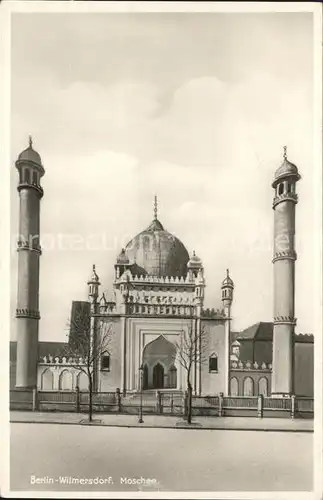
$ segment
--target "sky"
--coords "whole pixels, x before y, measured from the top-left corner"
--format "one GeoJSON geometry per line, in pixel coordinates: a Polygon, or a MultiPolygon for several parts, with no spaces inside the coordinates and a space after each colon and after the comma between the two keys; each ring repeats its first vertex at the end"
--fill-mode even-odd
{"type": "Polygon", "coordinates": [[[46,14],[15,13],[12,18],[11,67],[11,293],[12,319],[11,338],[15,338],[16,323],[14,319],[17,290],[17,254],[15,247],[18,230],[18,211],[17,174],[14,163],[18,155],[28,144],[28,134],[32,135],[35,149],[40,153],[46,172],[42,180],[45,195],[41,201],[41,236],[43,251],[40,266],[40,340],[65,340],[72,300],[86,300],[88,279],[94,262],[102,284],[101,289],[111,294],[116,256],[131,238],[147,227],[153,217],[153,198],[158,195],[158,216],[164,227],[184,243],[190,254],[194,250],[203,261],[207,285],[205,307],[221,307],[221,283],[228,267],[235,284],[233,311],[233,330],[240,330],[260,321],[273,321],[273,242],[272,177],[282,161],[283,146],[287,144],[288,158],[298,166],[302,179],[297,185],[299,200],[296,210],[296,312],[298,332],[315,333],[313,314],[315,230],[314,226],[313,95],[312,13],[280,13],[238,14],[232,13],[46,14]]]}

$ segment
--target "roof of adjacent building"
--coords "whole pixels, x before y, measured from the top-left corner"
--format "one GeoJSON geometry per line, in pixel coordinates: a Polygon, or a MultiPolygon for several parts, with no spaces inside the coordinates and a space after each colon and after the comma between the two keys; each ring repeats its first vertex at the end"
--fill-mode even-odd
{"type": "Polygon", "coordinates": [[[259,322],[237,333],[236,340],[249,340],[253,339],[262,340],[272,340],[273,336],[273,323],[265,322],[259,322]]]}
{"type": "MultiPolygon", "coordinates": [[[[273,334],[274,322],[258,322],[247,328],[239,332],[231,332],[232,340],[239,340],[237,341],[246,340],[260,340],[273,341],[273,334]]],[[[314,334],[295,333],[295,342],[300,343],[314,343],[314,334]]]]}
{"type": "MultiPolygon", "coordinates": [[[[54,359],[57,356],[64,356],[64,349],[67,344],[66,342],[59,342],[43,341],[39,341],[38,344],[38,359],[39,359],[45,356],[52,355],[54,359]]],[[[16,362],[17,350],[17,341],[10,341],[10,362],[16,362]]]]}

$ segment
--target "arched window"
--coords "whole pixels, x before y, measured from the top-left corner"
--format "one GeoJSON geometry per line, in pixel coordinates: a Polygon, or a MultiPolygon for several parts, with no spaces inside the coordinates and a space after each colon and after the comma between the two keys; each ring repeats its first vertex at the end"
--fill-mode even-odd
{"type": "Polygon", "coordinates": [[[171,388],[176,388],[177,386],[177,370],[175,366],[173,365],[172,365],[169,370],[168,375],[168,387],[171,388]]]}
{"type": "Polygon", "coordinates": [[[236,377],[233,377],[230,381],[230,395],[233,396],[238,396],[239,394],[239,386],[238,381],[236,377]]]}
{"type": "Polygon", "coordinates": [[[110,371],[110,357],[109,353],[104,353],[101,358],[101,370],[110,371]]]}
{"type": "Polygon", "coordinates": [[[253,396],[254,394],[254,382],[252,378],[251,377],[247,377],[244,379],[243,388],[243,395],[246,396],[253,396]]]}
{"type": "Polygon", "coordinates": [[[279,183],[278,191],[278,195],[282,195],[284,191],[284,186],[282,182],[280,185],[279,183]]]}
{"type": "Polygon", "coordinates": [[[258,394],[260,395],[264,395],[262,396],[267,397],[268,393],[268,381],[266,377],[261,377],[258,382],[258,394]]]}
{"type": "Polygon", "coordinates": [[[209,358],[209,372],[218,372],[218,356],[216,354],[212,354],[209,358]]]}
{"type": "Polygon", "coordinates": [[[36,184],[37,186],[38,182],[38,178],[37,173],[38,172],[34,171],[33,170],[32,177],[33,184],[36,184]]]}
{"type": "Polygon", "coordinates": [[[73,377],[72,373],[67,370],[63,370],[60,375],[59,380],[59,390],[73,390],[73,377]]]}
{"type": "Polygon", "coordinates": [[[289,181],[287,184],[287,193],[291,193],[292,189],[291,188],[291,184],[289,181]]]}
{"type": "Polygon", "coordinates": [[[80,391],[88,391],[88,389],[89,383],[87,375],[83,372],[80,372],[77,377],[77,386],[78,386],[80,391]]]}
{"type": "Polygon", "coordinates": [[[41,390],[47,391],[48,390],[53,390],[53,373],[50,369],[46,369],[41,375],[41,390]]]}

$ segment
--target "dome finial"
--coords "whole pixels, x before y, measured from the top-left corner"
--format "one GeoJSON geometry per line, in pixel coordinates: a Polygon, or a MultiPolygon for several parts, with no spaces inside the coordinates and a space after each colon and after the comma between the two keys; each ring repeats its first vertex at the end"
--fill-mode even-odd
{"type": "Polygon", "coordinates": [[[284,146],[283,149],[284,150],[283,157],[286,161],[287,159],[287,146],[284,146]]]}
{"type": "Polygon", "coordinates": [[[32,148],[33,146],[33,142],[32,137],[33,136],[29,135],[29,147],[32,148]]]}
{"type": "Polygon", "coordinates": [[[229,269],[226,269],[226,274],[228,278],[229,276],[229,269]]]}
{"type": "Polygon", "coordinates": [[[158,208],[157,196],[155,194],[154,199],[154,220],[157,220],[158,208]]]}

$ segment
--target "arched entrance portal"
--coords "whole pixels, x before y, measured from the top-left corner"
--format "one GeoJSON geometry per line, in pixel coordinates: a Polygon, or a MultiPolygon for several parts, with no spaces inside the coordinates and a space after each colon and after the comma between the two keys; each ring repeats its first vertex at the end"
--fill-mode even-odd
{"type": "Polygon", "coordinates": [[[154,389],[160,389],[164,388],[164,370],[163,366],[159,363],[158,363],[154,366],[153,371],[153,385],[154,389]]]}
{"type": "Polygon", "coordinates": [[[144,369],[143,376],[143,389],[164,389],[171,388],[176,389],[177,385],[177,371],[175,366],[176,348],[174,344],[166,339],[162,334],[157,338],[145,346],[143,353],[143,365],[144,369]]]}

